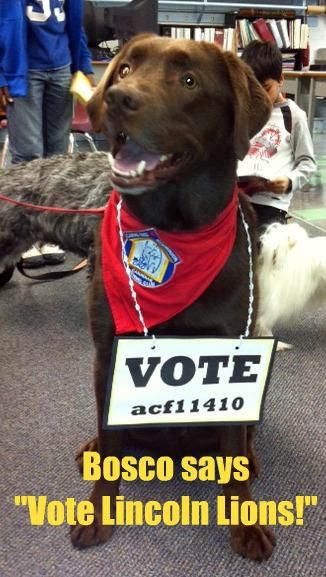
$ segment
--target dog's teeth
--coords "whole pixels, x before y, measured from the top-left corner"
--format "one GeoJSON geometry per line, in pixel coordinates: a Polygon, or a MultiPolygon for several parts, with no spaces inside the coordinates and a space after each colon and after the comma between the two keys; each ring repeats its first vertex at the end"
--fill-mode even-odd
{"type": "Polygon", "coordinates": [[[140,177],[143,174],[146,167],[146,162],[145,160],[141,160],[138,165],[137,168],[137,173],[140,177]]]}
{"type": "Polygon", "coordinates": [[[168,159],[168,155],[161,155],[160,160],[162,162],[166,161],[168,159]]]}
{"type": "Polygon", "coordinates": [[[126,178],[134,178],[138,176],[139,175],[138,170],[123,171],[113,166],[112,169],[115,175],[120,176],[126,178]]]}
{"type": "Polygon", "coordinates": [[[118,169],[113,167],[113,171],[116,175],[124,177],[128,177],[132,176],[131,171],[122,171],[118,169]]]}
{"type": "Polygon", "coordinates": [[[111,167],[112,167],[114,163],[114,158],[113,156],[109,151],[108,156],[108,160],[111,167]]]}

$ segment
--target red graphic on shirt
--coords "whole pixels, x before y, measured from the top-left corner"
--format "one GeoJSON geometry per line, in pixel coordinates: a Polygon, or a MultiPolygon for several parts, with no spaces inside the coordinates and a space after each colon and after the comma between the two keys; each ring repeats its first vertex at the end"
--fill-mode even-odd
{"type": "Polygon", "coordinates": [[[248,154],[249,157],[261,158],[265,158],[269,159],[276,154],[281,141],[281,134],[279,128],[275,127],[265,127],[259,134],[259,135],[253,142],[250,147],[248,154]]]}

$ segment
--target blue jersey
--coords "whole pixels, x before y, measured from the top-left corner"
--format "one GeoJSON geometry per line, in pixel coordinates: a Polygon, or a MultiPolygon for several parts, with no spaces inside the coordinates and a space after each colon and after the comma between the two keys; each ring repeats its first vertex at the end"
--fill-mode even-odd
{"type": "Polygon", "coordinates": [[[66,17],[64,9],[64,0],[26,0],[27,32],[28,54],[28,68],[32,70],[47,70],[60,68],[69,64],[71,60],[70,56],[69,41],[66,26],[66,17]]]}
{"type": "Polygon", "coordinates": [[[87,46],[87,41],[83,27],[83,0],[65,0],[65,2],[58,0],[0,0],[0,87],[7,86],[12,97],[26,96],[28,88],[28,69],[48,69],[59,68],[70,63],[72,73],[79,70],[87,74],[92,73],[91,56],[87,46]]]}

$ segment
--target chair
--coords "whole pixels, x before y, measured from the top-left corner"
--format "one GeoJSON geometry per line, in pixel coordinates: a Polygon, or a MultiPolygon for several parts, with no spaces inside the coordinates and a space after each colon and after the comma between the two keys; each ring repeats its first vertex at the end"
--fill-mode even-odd
{"type": "Polygon", "coordinates": [[[68,151],[71,153],[74,152],[75,145],[75,141],[74,134],[81,134],[87,141],[92,151],[96,152],[97,150],[94,140],[90,133],[91,129],[92,129],[88,114],[84,106],[77,100],[75,100],[74,105],[74,113],[72,123],[70,138],[70,142],[68,151]]]}
{"type": "MultiPolygon", "coordinates": [[[[94,140],[90,134],[91,128],[91,124],[86,109],[81,103],[76,100],[74,104],[74,112],[69,140],[68,151],[69,153],[73,153],[75,149],[75,141],[74,134],[81,134],[87,141],[92,151],[96,152],[97,150],[94,140]]],[[[0,161],[0,168],[4,168],[10,165],[9,141],[8,133],[5,138],[0,161]]],[[[7,129],[7,120],[3,118],[0,122],[0,129],[7,129]]]]}

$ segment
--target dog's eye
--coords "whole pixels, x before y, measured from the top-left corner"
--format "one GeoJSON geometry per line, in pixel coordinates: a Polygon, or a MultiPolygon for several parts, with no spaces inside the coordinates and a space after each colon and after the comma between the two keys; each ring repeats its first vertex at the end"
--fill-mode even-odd
{"type": "Polygon", "coordinates": [[[119,69],[119,74],[120,78],[124,78],[130,73],[131,69],[129,65],[127,64],[122,64],[119,69]]]}
{"type": "Polygon", "coordinates": [[[184,75],[181,80],[182,83],[185,88],[192,89],[196,87],[197,86],[197,82],[193,75],[189,73],[188,73],[184,75]]]}

